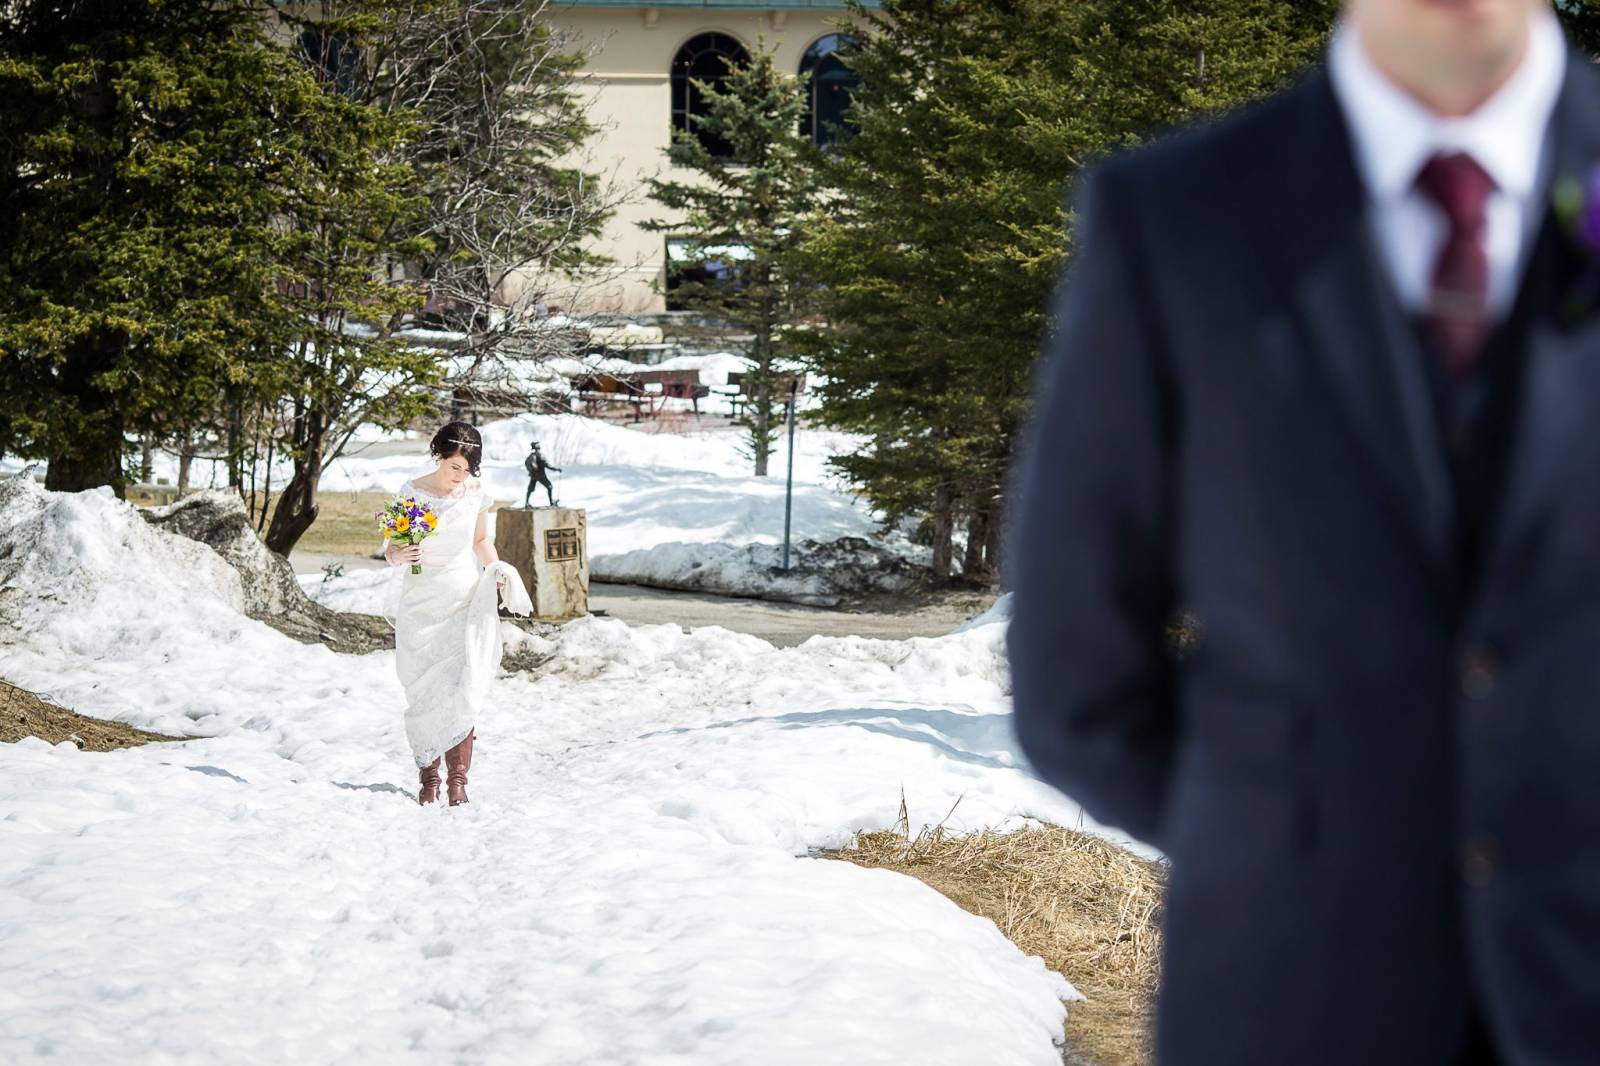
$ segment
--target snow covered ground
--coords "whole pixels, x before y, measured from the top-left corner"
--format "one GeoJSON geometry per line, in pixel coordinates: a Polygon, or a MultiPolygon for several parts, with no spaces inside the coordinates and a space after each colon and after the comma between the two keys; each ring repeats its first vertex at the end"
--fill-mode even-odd
{"type": "MultiPolygon", "coordinates": [[[[666,429],[646,422],[637,428],[574,415],[527,415],[481,426],[485,444],[484,478],[498,500],[520,507],[527,479],[522,465],[531,441],[538,440],[549,463],[562,469],[551,476],[559,503],[586,509],[592,578],[826,604],[838,599],[828,580],[809,573],[775,574],[783,540],[787,438],[782,438],[768,477],[756,478],[740,452],[742,435],[726,427],[666,429]]],[[[878,521],[869,506],[830,477],[825,461],[858,446],[850,435],[807,429],[797,432],[792,529],[797,564],[802,540],[829,542],[845,537],[867,538],[909,562],[926,564],[930,553],[900,536],[877,540],[878,521]]],[[[357,490],[390,491],[431,468],[425,438],[399,442],[389,439],[337,461],[322,482],[323,492],[357,490]]],[[[338,610],[376,610],[362,594],[371,579],[351,574],[323,585],[319,574],[307,582],[307,590],[338,610]]],[[[543,506],[546,497],[542,489],[533,502],[543,506]]]]}
{"type": "MultiPolygon", "coordinates": [[[[717,414],[727,403],[713,397],[701,403],[707,413],[696,421],[685,408],[672,417],[630,425],[575,415],[525,415],[480,426],[486,447],[482,473],[493,496],[507,505],[522,506],[528,480],[523,465],[532,440],[541,442],[559,504],[586,509],[591,578],[827,605],[858,589],[839,589],[817,572],[776,573],[784,536],[789,437],[780,432],[767,477],[755,477],[744,451],[746,435],[717,414]]],[[[927,565],[932,551],[911,543],[902,531],[878,539],[879,520],[870,506],[830,473],[825,461],[862,446],[854,435],[800,427],[795,438],[791,540],[800,566],[799,547],[806,539],[826,544],[847,537],[865,538],[912,564],[927,565]]],[[[321,492],[397,491],[403,482],[432,470],[427,435],[366,428],[322,477],[321,492]]],[[[323,584],[320,573],[307,582],[308,591],[337,609],[376,612],[377,605],[364,595],[371,579],[349,576],[323,584]]],[[[651,369],[698,369],[704,382],[722,382],[742,361],[726,354],[668,360],[651,369]]],[[[192,474],[197,487],[219,487],[226,479],[221,465],[199,461],[192,474]]],[[[153,476],[177,483],[177,457],[156,452],[153,476]]],[[[26,463],[0,457],[0,475],[23,469],[26,463]]],[[[564,367],[556,360],[545,371],[595,369],[593,362],[564,367]]],[[[280,463],[272,478],[277,486],[289,477],[289,466],[280,463]]],[[[638,369],[635,365],[609,359],[601,367],[638,369]]],[[[548,498],[541,487],[532,502],[541,507],[548,498]]]]}
{"type": "MultiPolygon", "coordinates": [[[[1009,729],[1002,609],[946,637],[895,641],[819,637],[788,650],[718,628],[639,627],[588,617],[538,639],[506,627],[521,651],[549,657],[539,671],[498,677],[480,725],[468,807],[417,808],[391,652],[351,658],[293,641],[241,614],[238,578],[208,548],[153,529],[108,493],[54,494],[14,478],[0,483],[0,675],[88,714],[202,739],[96,754],[30,740],[0,748],[0,1061],[113,1062],[655,1063],[731,1064],[1055,1064],[1068,982],[1020,952],[994,928],[910,877],[807,856],[810,849],[843,845],[854,830],[892,825],[903,789],[913,829],[945,818],[952,829],[1014,825],[1029,817],[1075,825],[1080,811],[1021,769],[1009,729]]],[[[520,431],[490,446],[498,464],[520,431]]]]}

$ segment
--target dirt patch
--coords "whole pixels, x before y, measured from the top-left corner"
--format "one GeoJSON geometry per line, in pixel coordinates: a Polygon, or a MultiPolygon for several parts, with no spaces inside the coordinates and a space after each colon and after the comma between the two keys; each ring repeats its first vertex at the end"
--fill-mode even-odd
{"type": "MultiPolygon", "coordinates": [[[[318,512],[316,519],[296,544],[293,551],[332,556],[356,556],[368,560],[382,548],[383,542],[372,514],[394,500],[394,493],[319,489],[317,496],[318,512]]],[[[261,523],[263,533],[277,504],[276,497],[269,504],[266,520],[261,523]]],[[[501,504],[497,501],[490,510],[498,510],[501,504]]]]}
{"type": "Polygon", "coordinates": [[[995,584],[966,583],[958,579],[946,585],[914,588],[895,593],[872,593],[844,598],[838,608],[842,610],[891,616],[941,616],[953,627],[992,608],[1002,592],[995,584]]]}
{"type": "Polygon", "coordinates": [[[301,643],[322,643],[339,654],[361,655],[394,647],[394,633],[389,623],[383,617],[354,613],[338,612],[313,604],[313,608],[296,615],[259,615],[259,620],[301,643]]]}
{"type": "MultiPolygon", "coordinates": [[[[297,543],[294,550],[337,556],[357,556],[368,559],[383,546],[372,514],[393,499],[393,493],[321,489],[317,495],[319,516],[297,543]]],[[[159,507],[171,504],[176,493],[130,490],[127,501],[142,507],[159,507]]],[[[268,503],[266,516],[257,523],[263,534],[277,505],[278,497],[275,491],[268,503]]],[[[257,493],[256,500],[259,505],[263,494],[257,493]]]]}
{"type": "Polygon", "coordinates": [[[988,918],[1025,953],[1041,957],[1049,968],[1066,976],[1087,1000],[1069,1004],[1063,1060],[1069,1066],[1144,1066],[1152,1059],[1149,1031],[1157,985],[1160,950],[1159,920],[1166,869],[1093,835],[1053,825],[1002,833],[987,830],[965,835],[946,835],[942,827],[925,828],[911,839],[902,802],[900,823],[893,830],[858,833],[851,847],[822,855],[870,867],[889,869],[918,878],[970,912],[988,918]]]}
{"type": "MultiPolygon", "coordinates": [[[[295,546],[310,551],[368,556],[383,544],[372,514],[393,500],[393,493],[318,490],[317,496],[318,516],[295,546]]],[[[263,534],[277,505],[278,498],[274,493],[261,527],[263,534]]]]}
{"type": "Polygon", "coordinates": [[[82,750],[102,752],[149,743],[183,740],[191,738],[169,736],[141,730],[116,722],[87,717],[48,701],[34,693],[0,680],[0,743],[13,743],[31,735],[53,744],[69,740],[82,750]]]}

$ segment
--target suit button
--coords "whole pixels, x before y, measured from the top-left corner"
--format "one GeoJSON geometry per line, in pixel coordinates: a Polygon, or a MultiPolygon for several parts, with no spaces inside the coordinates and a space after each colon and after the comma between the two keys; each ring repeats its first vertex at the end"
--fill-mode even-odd
{"type": "Polygon", "coordinates": [[[1469,884],[1482,885],[1492,879],[1497,869],[1499,860],[1499,847],[1493,837],[1481,836],[1467,840],[1462,846],[1460,857],[1460,868],[1463,879],[1469,884]]]}
{"type": "Polygon", "coordinates": [[[1461,692],[1467,699],[1480,700],[1488,697],[1494,689],[1498,672],[1498,665],[1493,655],[1485,649],[1479,648],[1466,653],[1461,662],[1460,671],[1461,692]]]}

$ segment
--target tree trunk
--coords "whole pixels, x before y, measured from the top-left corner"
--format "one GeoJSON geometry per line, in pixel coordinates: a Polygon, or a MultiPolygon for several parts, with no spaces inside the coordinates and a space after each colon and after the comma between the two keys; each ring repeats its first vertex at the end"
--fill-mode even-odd
{"type": "Polygon", "coordinates": [[[177,491],[180,497],[188,490],[194,456],[194,450],[192,434],[186,432],[179,441],[177,491]]]}
{"type": "Polygon", "coordinates": [[[307,456],[296,460],[294,474],[281,493],[266,534],[265,544],[273,551],[287,557],[294,546],[315,521],[318,511],[316,496],[320,467],[320,456],[307,456]]]}
{"type": "Polygon", "coordinates": [[[1003,564],[1002,549],[1004,542],[1004,506],[1000,501],[996,501],[988,521],[985,555],[987,565],[992,574],[998,579],[1003,564]]]}
{"type": "Polygon", "coordinates": [[[941,485],[935,490],[935,505],[931,516],[933,539],[932,571],[936,580],[943,581],[949,579],[953,557],[953,515],[954,505],[953,494],[948,487],[941,485]]]}
{"type": "Polygon", "coordinates": [[[757,387],[754,405],[756,409],[756,414],[752,437],[752,447],[755,467],[754,474],[759,477],[767,477],[770,446],[770,428],[772,424],[772,391],[770,377],[764,373],[757,387]]]}
{"type": "MultiPolygon", "coordinates": [[[[759,310],[759,317],[755,325],[754,360],[756,371],[757,392],[755,397],[756,421],[752,434],[752,450],[755,466],[755,476],[764,477],[768,475],[769,460],[772,452],[772,430],[774,418],[774,387],[773,372],[774,350],[772,341],[773,315],[770,299],[764,297],[759,310]]],[[[757,279],[764,292],[769,291],[770,271],[763,267],[757,279]]]]}
{"type": "Polygon", "coordinates": [[[297,411],[294,436],[298,445],[295,454],[293,475],[281,492],[277,507],[268,526],[265,542],[270,549],[287,557],[294,546],[316,519],[318,511],[316,497],[322,466],[324,441],[321,415],[314,411],[307,413],[302,408],[297,411]]]}
{"type": "Polygon", "coordinates": [[[771,349],[763,332],[758,330],[754,352],[756,392],[752,400],[755,418],[751,433],[752,452],[755,466],[754,475],[760,477],[767,477],[771,445],[771,430],[773,422],[773,403],[772,356],[771,349]]]}
{"type": "Polygon", "coordinates": [[[242,414],[239,400],[230,387],[228,398],[227,431],[228,475],[228,487],[243,493],[243,484],[240,456],[240,448],[242,432],[242,414]]]}
{"type": "Polygon", "coordinates": [[[119,499],[126,499],[126,486],[122,477],[120,449],[108,442],[84,442],[84,452],[73,456],[58,455],[49,457],[44,488],[53,491],[74,492],[110,485],[119,499]]]}
{"type": "Polygon", "coordinates": [[[963,576],[969,580],[982,580],[986,575],[987,567],[985,553],[989,538],[990,514],[988,508],[979,508],[974,510],[969,519],[963,566],[963,576]]]}
{"type": "Polygon", "coordinates": [[[257,534],[261,535],[268,516],[272,492],[272,466],[275,448],[275,439],[268,437],[266,460],[263,466],[265,473],[264,492],[258,495],[256,488],[256,463],[252,462],[250,497],[252,510],[259,509],[255,516],[255,526],[257,534]]]}
{"type": "Polygon", "coordinates": [[[115,335],[86,341],[73,346],[59,372],[59,387],[74,397],[78,408],[87,416],[88,426],[76,434],[70,451],[49,455],[45,487],[53,491],[75,492],[110,485],[118,498],[125,498],[126,485],[122,468],[124,429],[118,397],[105,391],[95,380],[100,369],[112,364],[124,338],[115,335]]]}

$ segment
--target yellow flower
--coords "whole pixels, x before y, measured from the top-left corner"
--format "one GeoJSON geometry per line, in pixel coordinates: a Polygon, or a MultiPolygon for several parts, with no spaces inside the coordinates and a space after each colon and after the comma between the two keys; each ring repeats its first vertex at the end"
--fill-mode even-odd
{"type": "Polygon", "coordinates": [[[425,515],[423,519],[429,529],[433,529],[436,525],[437,520],[435,515],[429,513],[425,515]]]}
{"type": "Polygon", "coordinates": [[[410,524],[409,518],[405,516],[400,516],[396,522],[396,529],[399,533],[408,531],[410,524]]]}

